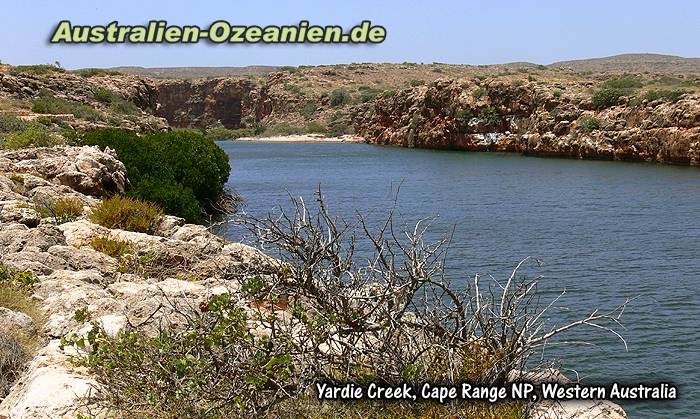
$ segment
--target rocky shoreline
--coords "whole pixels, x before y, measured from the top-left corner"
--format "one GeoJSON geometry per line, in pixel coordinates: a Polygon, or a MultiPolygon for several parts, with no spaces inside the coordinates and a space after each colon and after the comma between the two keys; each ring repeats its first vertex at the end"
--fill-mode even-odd
{"type": "MultiPolygon", "coordinates": [[[[97,383],[88,370],[70,361],[75,349],[61,347],[61,338],[70,334],[86,334],[90,327],[76,320],[76,312],[82,310],[111,337],[130,326],[159,318],[168,321],[168,311],[161,306],[166,299],[172,307],[197,306],[215,295],[239,292],[241,281],[248,271],[261,272],[280,269],[277,261],[246,245],[228,242],[210,232],[204,226],[188,224],[176,217],[166,215],[154,235],[107,228],[93,223],[85,218],[101,199],[123,191],[129,182],[124,168],[112,151],[85,146],[26,149],[0,153],[0,254],[3,265],[16,270],[30,272],[39,279],[33,290],[33,297],[46,316],[44,325],[33,324],[21,313],[0,312],[5,328],[22,330],[34,335],[41,345],[23,374],[0,403],[0,418],[75,418],[87,412],[85,400],[97,383]],[[108,238],[132,243],[138,254],[156,254],[164,256],[152,268],[166,273],[150,277],[145,270],[135,272],[122,269],[120,261],[89,246],[95,238],[108,238]],[[62,223],[50,217],[43,217],[32,205],[38,199],[58,199],[67,197],[80,200],[84,204],[83,213],[77,220],[62,223]]],[[[621,407],[609,402],[538,403],[533,418],[566,418],[626,418],[621,407]]],[[[281,313],[289,308],[277,308],[281,313]]]]}

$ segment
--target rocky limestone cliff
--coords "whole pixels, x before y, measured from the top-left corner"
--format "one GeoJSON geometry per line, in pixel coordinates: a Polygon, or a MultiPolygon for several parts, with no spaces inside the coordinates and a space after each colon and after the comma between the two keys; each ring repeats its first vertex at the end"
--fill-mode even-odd
{"type": "Polygon", "coordinates": [[[484,79],[439,80],[427,86],[401,90],[391,97],[380,97],[372,104],[361,107],[354,115],[355,130],[370,142],[408,147],[481,151],[508,151],[543,156],[557,156],[577,158],[651,161],[682,164],[700,164],[700,96],[687,94],[674,103],[662,100],[646,101],[635,104],[627,103],[604,110],[595,110],[588,95],[581,92],[586,83],[546,83],[536,82],[514,83],[506,79],[484,79]],[[593,120],[595,125],[585,124],[593,120]]]}

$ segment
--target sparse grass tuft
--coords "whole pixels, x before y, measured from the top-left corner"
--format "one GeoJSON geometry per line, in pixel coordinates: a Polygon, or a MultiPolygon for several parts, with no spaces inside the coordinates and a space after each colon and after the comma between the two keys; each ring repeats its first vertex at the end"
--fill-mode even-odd
{"type": "Polygon", "coordinates": [[[105,227],[152,234],[154,233],[162,220],[163,213],[160,207],[152,203],[129,197],[123,196],[117,196],[104,200],[95,208],[90,216],[90,220],[105,227]]]}
{"type": "Polygon", "coordinates": [[[55,200],[36,198],[34,204],[35,204],[35,208],[42,218],[54,218],[57,224],[75,221],[82,215],[84,204],[79,198],[65,197],[55,200]]]}
{"type": "Polygon", "coordinates": [[[107,255],[118,259],[128,254],[131,254],[134,250],[133,244],[127,241],[111,239],[108,237],[96,237],[91,240],[90,245],[94,250],[101,252],[107,255]]]}

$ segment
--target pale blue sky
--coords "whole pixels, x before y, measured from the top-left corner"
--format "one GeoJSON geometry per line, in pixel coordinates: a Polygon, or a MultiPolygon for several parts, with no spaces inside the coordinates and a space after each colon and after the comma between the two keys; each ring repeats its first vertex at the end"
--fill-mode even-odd
{"type": "Polygon", "coordinates": [[[4,2],[0,19],[0,60],[5,63],[22,64],[60,61],[67,68],[131,65],[148,66],[216,66],[325,64],[359,62],[437,62],[480,64],[526,61],[545,64],[561,60],[596,57],[629,52],[651,52],[694,57],[700,57],[700,2],[696,0],[664,1],[536,0],[430,1],[349,0],[267,1],[262,0],[170,1],[129,0],[113,1],[89,0],[68,1],[47,0],[31,1],[4,2]],[[124,24],[142,24],[152,19],[162,19],[179,25],[194,24],[205,25],[219,19],[227,20],[233,24],[274,25],[293,24],[304,18],[321,25],[338,24],[348,27],[368,19],[387,28],[387,40],[381,45],[339,46],[212,45],[207,43],[188,46],[121,45],[73,46],[47,44],[47,40],[57,22],[67,18],[75,24],[106,24],[114,20],[124,24]]]}

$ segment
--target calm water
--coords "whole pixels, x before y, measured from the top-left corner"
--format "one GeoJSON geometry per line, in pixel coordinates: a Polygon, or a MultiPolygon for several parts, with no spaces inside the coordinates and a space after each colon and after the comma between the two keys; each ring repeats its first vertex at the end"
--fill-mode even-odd
{"type": "MultiPolygon", "coordinates": [[[[645,402],[622,403],[631,418],[697,417],[700,397],[700,310],[698,292],[700,274],[700,169],[646,164],[532,158],[515,155],[417,150],[371,146],[362,144],[258,143],[221,142],[231,158],[232,171],[230,183],[247,201],[247,213],[264,214],[287,202],[287,192],[310,198],[320,183],[334,213],[351,219],[356,210],[379,218],[391,204],[397,185],[401,184],[399,207],[404,220],[413,222],[427,216],[437,216],[434,226],[438,234],[455,227],[450,266],[465,279],[477,273],[502,278],[507,276],[518,261],[530,254],[545,261],[545,266],[527,271],[545,276],[548,289],[568,292],[561,305],[570,307],[553,312],[558,322],[582,315],[592,307],[613,308],[629,297],[637,297],[623,316],[629,353],[615,337],[588,329],[576,335],[597,345],[550,349],[548,355],[563,358],[562,367],[577,370],[586,383],[637,382],[671,382],[679,385],[680,400],[671,403],[645,402]]],[[[234,228],[222,228],[222,233],[234,241],[241,238],[234,228]]]]}

